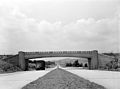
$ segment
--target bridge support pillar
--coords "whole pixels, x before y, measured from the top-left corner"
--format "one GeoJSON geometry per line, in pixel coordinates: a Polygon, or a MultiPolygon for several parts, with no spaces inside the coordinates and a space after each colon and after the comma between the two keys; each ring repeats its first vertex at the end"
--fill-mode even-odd
{"type": "Polygon", "coordinates": [[[89,69],[98,69],[99,65],[98,55],[98,51],[94,50],[96,51],[93,51],[91,59],[91,68],[89,69]]]}
{"type": "Polygon", "coordinates": [[[26,67],[25,56],[24,52],[20,51],[19,54],[19,66],[22,70],[26,70],[26,67]]]}
{"type": "Polygon", "coordinates": [[[88,69],[91,70],[91,58],[88,58],[88,69]]]}

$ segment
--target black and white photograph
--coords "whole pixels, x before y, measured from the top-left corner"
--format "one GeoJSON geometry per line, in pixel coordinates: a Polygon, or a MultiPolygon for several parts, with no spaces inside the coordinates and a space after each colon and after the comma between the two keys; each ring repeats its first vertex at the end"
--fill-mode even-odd
{"type": "Polygon", "coordinates": [[[120,89],[120,0],[0,0],[0,89],[120,89]]]}

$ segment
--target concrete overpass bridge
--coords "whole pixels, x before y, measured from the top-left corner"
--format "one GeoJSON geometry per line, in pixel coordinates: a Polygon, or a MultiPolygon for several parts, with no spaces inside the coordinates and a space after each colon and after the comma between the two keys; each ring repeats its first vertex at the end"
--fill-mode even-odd
{"type": "Polygon", "coordinates": [[[97,50],[92,50],[94,51],[54,51],[40,52],[24,52],[22,51],[18,52],[18,54],[11,57],[5,59],[5,61],[6,61],[15,65],[19,67],[23,70],[27,70],[28,68],[28,60],[30,59],[39,58],[54,57],[76,57],[80,58],[78,57],[87,58],[88,60],[88,65],[89,69],[98,69],[99,65],[98,52],[97,50]]]}

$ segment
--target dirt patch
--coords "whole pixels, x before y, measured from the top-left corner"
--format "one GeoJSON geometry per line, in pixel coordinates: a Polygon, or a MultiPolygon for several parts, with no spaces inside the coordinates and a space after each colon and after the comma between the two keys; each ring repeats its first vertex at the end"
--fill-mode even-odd
{"type": "Polygon", "coordinates": [[[102,86],[95,83],[91,82],[90,81],[76,75],[62,69],[58,68],[48,73],[42,77],[28,84],[21,89],[107,89],[102,86]]]}

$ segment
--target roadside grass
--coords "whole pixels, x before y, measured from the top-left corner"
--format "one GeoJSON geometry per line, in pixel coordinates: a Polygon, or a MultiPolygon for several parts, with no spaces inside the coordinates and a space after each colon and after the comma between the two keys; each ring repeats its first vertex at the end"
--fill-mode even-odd
{"type": "Polygon", "coordinates": [[[20,71],[22,70],[16,66],[13,65],[4,61],[0,60],[0,73],[8,73],[20,71]]]}

